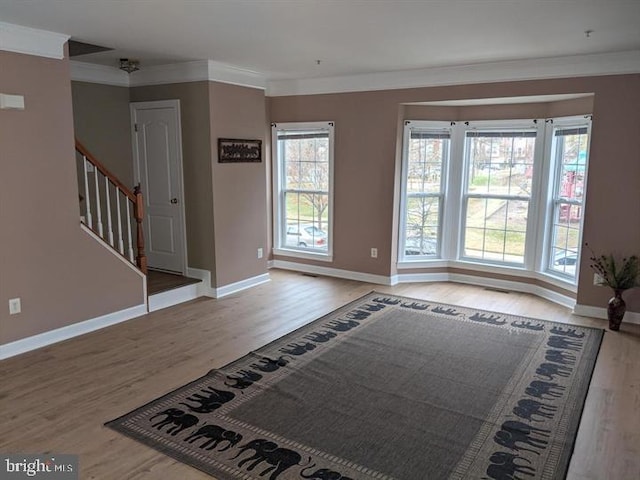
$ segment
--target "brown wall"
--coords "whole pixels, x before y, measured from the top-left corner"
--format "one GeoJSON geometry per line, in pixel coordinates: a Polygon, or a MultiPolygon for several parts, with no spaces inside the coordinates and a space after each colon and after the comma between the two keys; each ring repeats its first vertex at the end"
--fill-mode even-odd
{"type": "Polygon", "coordinates": [[[264,91],[256,89],[215,82],[209,82],[211,132],[211,147],[213,154],[213,191],[214,217],[216,241],[216,286],[219,287],[267,273],[267,230],[268,205],[266,182],[267,175],[264,145],[267,129],[267,123],[264,91]],[[217,154],[217,138],[259,139],[263,141],[263,161],[259,163],[218,163],[217,154]],[[257,248],[263,248],[263,259],[257,259],[257,248]]]}
{"type": "MultiPolygon", "coordinates": [[[[391,266],[392,225],[397,124],[399,103],[394,92],[366,92],[362,93],[281,97],[270,97],[271,122],[322,121],[335,121],[334,174],[334,214],[333,247],[334,259],[332,263],[309,261],[305,263],[379,275],[389,275],[391,266]],[[378,259],[369,258],[371,247],[378,248],[378,259]]],[[[275,259],[288,259],[276,255],[275,259]]]]}
{"type": "Polygon", "coordinates": [[[129,88],[91,83],[72,81],[72,93],[75,136],[83,145],[130,189],[134,187],[129,101],[129,88]]]}
{"type": "Polygon", "coordinates": [[[25,111],[0,110],[0,345],[9,342],[144,303],[141,277],[134,272],[81,229],[78,216],[78,194],[75,159],[71,93],[68,62],[0,51],[0,92],[25,95],[25,111]],[[22,298],[22,313],[11,317],[8,313],[8,300],[15,297],[22,298]]]}
{"type": "MultiPolygon", "coordinates": [[[[637,135],[640,130],[640,117],[637,106],[640,102],[640,74],[500,83],[337,94],[273,97],[269,99],[270,122],[335,120],[335,183],[334,260],[332,264],[316,263],[320,265],[366,273],[388,275],[396,271],[391,248],[397,222],[396,193],[398,121],[400,108],[415,109],[409,103],[447,100],[578,93],[593,93],[593,112],[592,137],[584,233],[584,238],[600,252],[640,253],[640,151],[637,146],[637,135]],[[369,258],[370,247],[378,247],[378,259],[369,258]]],[[[577,303],[602,307],[610,295],[608,289],[593,286],[587,256],[583,255],[577,295],[577,303]]],[[[586,101],[575,101],[569,105],[559,105],[547,110],[555,115],[586,108],[586,101]]],[[[640,311],[640,288],[626,294],[630,311],[640,311]]],[[[441,109],[439,115],[449,113],[441,109]]]]}
{"type": "Polygon", "coordinates": [[[266,273],[268,252],[267,231],[266,162],[251,164],[218,164],[217,159],[217,138],[243,138],[264,140],[267,127],[264,91],[214,82],[186,83],[130,88],[131,102],[173,99],[179,99],[181,103],[184,177],[188,259],[189,266],[212,271],[212,286],[220,287],[266,273]],[[261,246],[264,251],[263,259],[257,259],[257,250],[261,246]]]}
{"type": "Polygon", "coordinates": [[[188,265],[190,267],[212,271],[212,282],[215,283],[214,237],[213,216],[212,171],[211,161],[212,157],[210,134],[208,81],[138,87],[130,88],[130,102],[150,101],[180,99],[183,160],[183,167],[188,265]]]}

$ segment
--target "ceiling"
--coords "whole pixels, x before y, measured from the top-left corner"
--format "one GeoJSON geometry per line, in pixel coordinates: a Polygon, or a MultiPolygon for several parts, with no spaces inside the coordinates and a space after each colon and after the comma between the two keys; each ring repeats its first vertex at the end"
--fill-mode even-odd
{"type": "Polygon", "coordinates": [[[5,22],[71,35],[72,39],[115,49],[111,51],[75,57],[81,61],[115,66],[119,57],[139,59],[142,67],[196,60],[210,60],[259,73],[269,80],[311,78],[374,73],[513,60],[522,60],[585,54],[640,50],[640,0],[110,0],[0,0],[0,19],[5,22]]]}

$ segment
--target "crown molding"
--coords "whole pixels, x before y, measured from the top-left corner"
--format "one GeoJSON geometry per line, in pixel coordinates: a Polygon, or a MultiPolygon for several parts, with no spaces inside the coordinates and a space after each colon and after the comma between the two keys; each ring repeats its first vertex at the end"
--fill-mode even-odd
{"type": "Polygon", "coordinates": [[[16,25],[4,22],[0,22],[0,50],[49,58],[58,59],[63,59],[65,54],[64,45],[71,36],[68,35],[16,25]]]}
{"type": "Polygon", "coordinates": [[[75,61],[71,61],[71,80],[119,86],[131,87],[190,82],[203,81],[213,81],[253,88],[266,89],[266,78],[255,72],[211,61],[204,60],[172,64],[144,67],[137,71],[129,74],[115,67],[75,61]]]}
{"type": "Polygon", "coordinates": [[[129,75],[129,83],[131,87],[155,85],[204,81],[208,80],[208,61],[203,60],[201,61],[196,61],[163,65],[147,66],[141,65],[141,69],[129,75]]]}
{"type": "Polygon", "coordinates": [[[267,96],[281,96],[355,92],[412,88],[481,83],[488,83],[572,77],[610,75],[640,73],[640,50],[622,52],[543,58],[537,59],[508,61],[400,71],[316,78],[272,80],[267,83],[267,96]]]}
{"type": "Polygon", "coordinates": [[[116,86],[126,87],[130,86],[129,76],[126,72],[114,67],[76,61],[70,61],[70,72],[72,81],[78,81],[116,86]]]}
{"type": "Polygon", "coordinates": [[[257,72],[230,65],[208,60],[208,80],[213,81],[266,90],[267,81],[265,76],[257,72]]]}

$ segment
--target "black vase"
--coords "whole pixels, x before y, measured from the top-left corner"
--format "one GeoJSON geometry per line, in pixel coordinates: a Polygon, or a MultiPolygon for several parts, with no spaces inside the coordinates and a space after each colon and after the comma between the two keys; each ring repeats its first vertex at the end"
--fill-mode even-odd
{"type": "Polygon", "coordinates": [[[614,297],[611,298],[608,303],[607,311],[609,323],[609,329],[613,331],[618,331],[623,318],[626,311],[626,304],[622,298],[622,294],[624,290],[619,290],[615,289],[614,292],[614,297]]]}

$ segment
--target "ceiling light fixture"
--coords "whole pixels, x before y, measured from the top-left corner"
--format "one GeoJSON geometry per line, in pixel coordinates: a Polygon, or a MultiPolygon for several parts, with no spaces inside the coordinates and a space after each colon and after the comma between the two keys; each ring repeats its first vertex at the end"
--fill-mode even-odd
{"type": "Polygon", "coordinates": [[[119,60],[120,64],[119,68],[129,74],[140,69],[139,64],[141,63],[137,60],[130,60],[126,58],[122,58],[119,60]]]}

